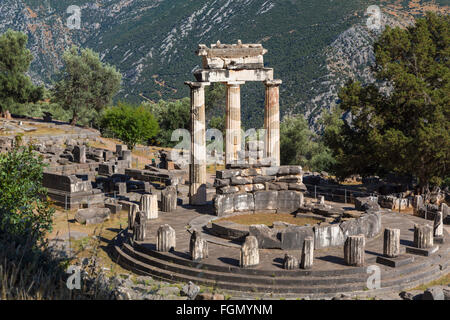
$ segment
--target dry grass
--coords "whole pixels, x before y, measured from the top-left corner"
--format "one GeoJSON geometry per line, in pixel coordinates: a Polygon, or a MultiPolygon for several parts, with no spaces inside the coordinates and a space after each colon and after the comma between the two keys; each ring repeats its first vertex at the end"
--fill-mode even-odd
{"type": "MultiPolygon", "coordinates": [[[[37,130],[33,131],[25,132],[21,133],[21,135],[26,136],[38,136],[51,135],[70,134],[75,132],[71,130],[65,130],[58,128],[41,127],[33,125],[37,130]]],[[[20,133],[13,131],[0,131],[0,136],[8,136],[17,135],[20,133]]]]}
{"type": "Polygon", "coordinates": [[[216,174],[216,170],[224,170],[225,168],[225,166],[223,165],[216,165],[216,167],[213,163],[212,165],[207,165],[206,169],[207,171],[207,173],[212,174],[216,174]]]}
{"type": "Polygon", "coordinates": [[[446,286],[450,285],[450,273],[447,274],[441,278],[433,281],[429,283],[418,286],[410,290],[417,290],[424,291],[428,288],[434,286],[443,285],[441,286],[446,286]]]}
{"type": "Polygon", "coordinates": [[[285,222],[301,226],[308,224],[316,224],[322,221],[314,218],[304,218],[306,217],[296,218],[290,214],[273,214],[257,213],[255,214],[247,214],[237,215],[217,220],[220,221],[229,221],[240,224],[245,225],[263,224],[272,227],[274,222],[279,221],[285,222]]]}
{"type": "Polygon", "coordinates": [[[88,236],[84,238],[75,240],[71,239],[71,248],[76,251],[78,260],[92,256],[96,241],[99,241],[99,249],[96,253],[99,260],[102,266],[108,268],[105,272],[108,275],[114,275],[126,273],[130,274],[130,272],[120,267],[108,254],[108,243],[117,235],[121,228],[126,228],[128,219],[126,210],[117,214],[111,215],[111,218],[100,225],[83,225],[76,222],[74,218],[76,210],[69,211],[65,212],[60,210],[54,214],[54,223],[52,233],[48,235],[49,240],[59,235],[63,235],[69,232],[69,227],[71,232],[76,231],[86,233],[88,236]]]}

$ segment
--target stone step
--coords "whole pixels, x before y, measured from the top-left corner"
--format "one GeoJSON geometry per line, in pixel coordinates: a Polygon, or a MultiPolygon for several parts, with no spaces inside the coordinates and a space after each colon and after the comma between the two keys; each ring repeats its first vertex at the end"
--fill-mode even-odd
{"type": "MultiPolygon", "coordinates": [[[[308,278],[293,276],[284,277],[264,276],[243,276],[228,272],[223,273],[177,265],[167,261],[158,259],[136,251],[129,245],[125,244],[122,248],[123,253],[133,260],[135,265],[145,269],[151,269],[154,275],[158,275],[163,278],[170,279],[176,275],[177,281],[189,281],[195,278],[199,281],[205,281],[209,284],[217,282],[217,278],[221,282],[225,282],[225,286],[229,289],[236,290],[249,290],[256,285],[263,287],[257,289],[266,292],[272,292],[277,288],[285,292],[291,292],[292,287],[305,287],[306,293],[323,292],[336,292],[336,290],[348,290],[352,291],[363,290],[366,285],[366,280],[369,275],[365,272],[364,276],[344,275],[322,278],[324,277],[308,277],[308,278]],[[315,286],[309,289],[308,286],[315,286]],[[333,288],[329,287],[332,284],[333,288]],[[136,264],[137,261],[141,262],[136,264]]],[[[402,273],[397,272],[391,277],[382,279],[382,287],[388,287],[393,285],[404,284],[424,277],[422,270],[428,270],[429,263],[422,263],[403,268],[402,273]],[[414,273],[419,273],[414,277],[414,273]]],[[[435,270],[437,266],[433,266],[435,270]]]]}
{"type": "MultiPolygon", "coordinates": [[[[313,287],[303,286],[299,286],[298,283],[291,281],[290,285],[281,285],[278,283],[274,285],[262,285],[253,283],[253,277],[247,279],[249,283],[236,283],[218,280],[208,279],[204,277],[205,272],[194,276],[184,274],[161,269],[147,264],[130,256],[119,247],[114,246],[121,259],[118,259],[120,264],[131,269],[137,273],[149,275],[170,281],[192,282],[205,285],[233,291],[242,291],[258,293],[301,294],[329,294],[355,292],[366,293],[366,282],[353,284],[336,285],[330,286],[330,282],[326,285],[314,285],[313,287]]],[[[389,289],[391,290],[395,288],[400,290],[409,286],[413,286],[417,281],[421,283],[427,278],[432,279],[432,275],[438,273],[440,268],[437,264],[430,267],[419,270],[412,274],[391,279],[382,279],[381,284],[382,290],[389,289]]]]}
{"type": "MultiPolygon", "coordinates": [[[[368,275],[367,271],[367,267],[355,267],[342,269],[322,270],[304,270],[300,269],[294,270],[270,270],[248,269],[232,266],[222,266],[196,262],[176,256],[172,253],[158,252],[140,244],[136,243],[135,246],[136,250],[147,255],[163,261],[179,265],[183,270],[187,268],[202,269],[210,271],[220,272],[230,274],[249,276],[265,276],[279,279],[288,278],[288,280],[309,277],[307,278],[315,277],[321,279],[325,277],[330,279],[351,276],[354,278],[360,278],[367,279],[368,275]]],[[[400,268],[393,269],[389,269],[390,274],[397,276],[418,270],[418,269],[427,267],[433,260],[440,259],[436,256],[429,259],[407,265],[400,268]]]]}

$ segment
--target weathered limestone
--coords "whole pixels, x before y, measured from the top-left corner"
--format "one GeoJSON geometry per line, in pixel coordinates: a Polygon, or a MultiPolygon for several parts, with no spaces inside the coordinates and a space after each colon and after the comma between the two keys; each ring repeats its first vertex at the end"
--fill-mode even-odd
{"type": "Polygon", "coordinates": [[[277,231],[270,228],[267,225],[261,224],[257,225],[253,225],[249,226],[249,234],[257,239],[258,243],[258,247],[264,249],[281,249],[281,241],[277,237],[277,231]]]}
{"type": "Polygon", "coordinates": [[[247,236],[243,245],[241,248],[240,263],[240,267],[245,268],[255,266],[259,264],[259,255],[258,242],[255,236],[247,236]]]}
{"type": "Polygon", "coordinates": [[[140,210],[144,212],[145,212],[146,219],[150,220],[153,219],[157,219],[158,217],[158,202],[157,195],[155,194],[145,194],[141,196],[140,206],[140,210]]]}
{"type": "Polygon", "coordinates": [[[176,246],[176,235],[175,231],[170,225],[166,224],[161,226],[160,226],[157,232],[156,246],[156,250],[160,252],[168,252],[171,250],[175,250],[176,246]]]}
{"type": "Polygon", "coordinates": [[[434,225],[433,230],[434,228],[434,237],[442,237],[443,235],[443,213],[444,212],[440,211],[435,214],[434,225]]]}
{"type": "Polygon", "coordinates": [[[74,146],[73,153],[74,162],[83,164],[86,163],[86,146],[80,146],[76,145],[78,146],[74,146]]]}
{"type": "Polygon", "coordinates": [[[280,121],[279,108],[279,87],[283,81],[279,80],[269,80],[264,82],[265,86],[265,116],[264,120],[265,136],[265,149],[264,154],[266,158],[272,159],[272,165],[279,166],[280,164],[280,140],[279,125],[280,121]]]}
{"type": "Polygon", "coordinates": [[[196,230],[194,230],[191,235],[189,248],[190,252],[191,258],[194,261],[199,261],[203,259],[208,257],[208,245],[206,240],[202,238],[200,233],[196,230]]]}
{"type": "Polygon", "coordinates": [[[432,248],[434,244],[433,231],[433,227],[429,225],[415,225],[414,228],[414,245],[416,248],[423,249],[432,248]]]}
{"type": "Polygon", "coordinates": [[[144,241],[146,238],[146,216],[145,212],[141,212],[143,211],[137,213],[133,229],[133,237],[134,241],[144,241]]]}
{"type": "Polygon", "coordinates": [[[86,209],[79,209],[75,215],[75,219],[78,223],[90,225],[88,224],[96,224],[101,223],[110,218],[110,209],[108,208],[88,208],[86,209]]]}
{"type": "Polygon", "coordinates": [[[355,236],[349,236],[345,242],[344,249],[344,260],[347,265],[352,266],[363,266],[365,258],[365,239],[364,235],[357,235],[355,236]]]}
{"type": "Polygon", "coordinates": [[[325,205],[325,197],[324,196],[320,196],[319,200],[319,204],[321,205],[325,205]]]}
{"type": "Polygon", "coordinates": [[[314,254],[314,238],[310,237],[305,238],[305,239],[303,243],[303,247],[301,257],[301,262],[300,267],[303,269],[308,269],[312,268],[313,264],[314,254]]]}
{"type": "Polygon", "coordinates": [[[415,195],[413,201],[413,209],[414,215],[418,215],[417,214],[420,208],[422,208],[424,204],[423,199],[421,195],[415,195]]]}
{"type": "Polygon", "coordinates": [[[225,142],[226,160],[226,164],[236,163],[239,159],[238,158],[238,153],[241,149],[241,115],[240,86],[243,82],[228,82],[227,85],[226,116],[226,124],[225,128],[226,133],[225,142]]]}
{"type": "Polygon", "coordinates": [[[134,224],[136,217],[136,216],[139,211],[139,207],[137,204],[133,203],[131,204],[130,205],[128,211],[128,228],[129,230],[133,230],[134,228],[134,224]]]}
{"type": "Polygon", "coordinates": [[[384,256],[391,258],[399,257],[400,253],[400,229],[386,228],[384,232],[384,237],[383,252],[384,256]]]}
{"type": "Polygon", "coordinates": [[[333,225],[317,226],[314,227],[314,244],[316,249],[328,247],[339,246],[343,245],[345,241],[345,236],[339,224],[331,224],[333,225]]]}
{"type": "Polygon", "coordinates": [[[314,234],[313,227],[303,226],[290,226],[285,228],[280,232],[281,240],[281,248],[284,250],[302,249],[305,239],[309,237],[313,238],[314,234]]]}
{"type": "Polygon", "coordinates": [[[161,194],[161,211],[164,212],[172,212],[176,210],[177,208],[177,192],[175,188],[173,187],[167,187],[161,194]]]}
{"type": "Polygon", "coordinates": [[[190,173],[189,175],[190,183],[189,197],[191,205],[202,205],[206,204],[206,145],[205,112],[205,86],[210,84],[207,82],[185,82],[191,88],[191,150],[190,173]]]}
{"type": "Polygon", "coordinates": [[[283,268],[287,270],[292,270],[297,269],[299,265],[299,261],[298,260],[295,256],[287,254],[286,253],[283,262],[283,268]]]}

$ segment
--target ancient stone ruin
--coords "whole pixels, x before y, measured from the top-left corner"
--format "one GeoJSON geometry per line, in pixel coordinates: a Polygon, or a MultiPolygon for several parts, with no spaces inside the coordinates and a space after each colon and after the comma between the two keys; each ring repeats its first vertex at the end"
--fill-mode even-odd
{"type": "Polygon", "coordinates": [[[190,183],[190,203],[196,205],[204,205],[206,201],[206,141],[205,130],[206,126],[205,119],[205,87],[214,82],[226,83],[227,88],[225,138],[225,159],[227,165],[242,163],[246,160],[241,157],[242,138],[241,133],[241,110],[240,87],[247,81],[259,81],[264,83],[266,88],[265,116],[264,125],[265,132],[264,155],[268,161],[277,167],[280,163],[279,136],[279,87],[282,81],[273,79],[273,69],[264,67],[263,56],[267,51],[259,44],[242,44],[239,40],[238,44],[229,45],[220,43],[214,44],[209,48],[205,45],[199,45],[197,53],[203,60],[203,68],[194,72],[197,82],[186,82],[191,91],[191,142],[190,183]]]}

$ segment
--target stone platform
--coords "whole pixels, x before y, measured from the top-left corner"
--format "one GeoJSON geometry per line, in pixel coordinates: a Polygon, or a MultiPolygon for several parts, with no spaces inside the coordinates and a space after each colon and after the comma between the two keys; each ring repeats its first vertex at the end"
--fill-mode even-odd
{"type": "MultiPolygon", "coordinates": [[[[309,270],[283,270],[282,264],[285,253],[299,257],[301,252],[296,250],[260,249],[260,264],[256,267],[243,269],[239,267],[240,243],[216,237],[212,235],[205,235],[209,248],[209,257],[199,262],[192,262],[189,255],[190,221],[210,220],[213,209],[211,205],[201,207],[181,207],[171,213],[160,213],[159,218],[148,223],[146,240],[130,246],[129,238],[131,234],[128,230],[124,230],[116,237],[112,250],[118,262],[123,266],[137,273],[176,282],[185,282],[190,281],[207,286],[220,288],[234,293],[243,292],[254,297],[300,297],[304,296],[315,297],[330,297],[340,293],[367,295],[411,288],[438,278],[447,273],[450,262],[449,242],[439,246],[439,250],[428,257],[415,255],[410,263],[392,267],[377,263],[377,257],[381,256],[383,251],[383,240],[381,235],[367,241],[365,250],[366,258],[364,267],[350,267],[344,264],[343,246],[314,250],[314,267],[309,270]],[[161,224],[170,224],[176,231],[176,250],[172,252],[155,252],[156,232],[161,224]],[[367,289],[367,280],[373,273],[368,266],[378,266],[381,272],[381,288],[373,290],[367,289]]],[[[401,229],[401,247],[412,246],[414,223],[425,223],[423,219],[410,215],[387,212],[382,213],[382,229],[388,227],[401,229]]],[[[445,230],[445,238],[450,236],[445,230]]]]}

